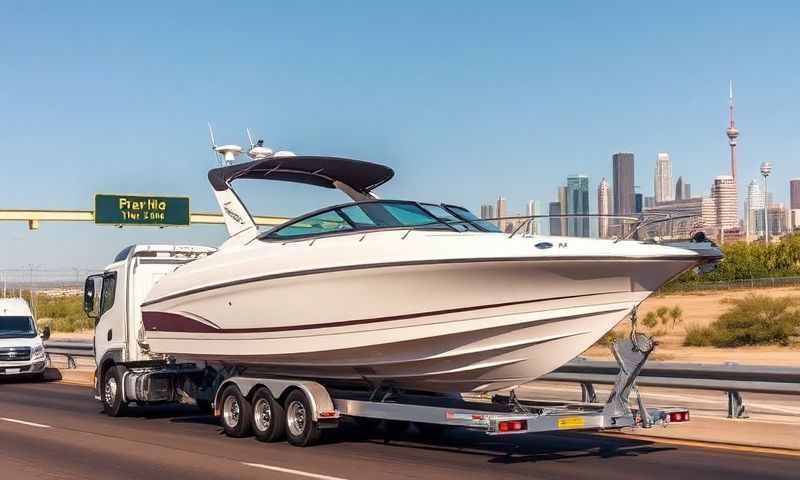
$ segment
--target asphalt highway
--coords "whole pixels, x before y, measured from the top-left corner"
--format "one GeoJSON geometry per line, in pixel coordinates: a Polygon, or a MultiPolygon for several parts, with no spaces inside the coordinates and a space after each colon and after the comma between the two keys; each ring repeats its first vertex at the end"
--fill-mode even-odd
{"type": "Polygon", "coordinates": [[[348,428],[322,445],[303,449],[285,443],[263,444],[252,438],[234,439],[223,436],[217,420],[189,407],[142,407],[126,418],[107,418],[87,388],[57,383],[20,383],[0,382],[0,477],[17,480],[34,479],[284,479],[445,479],[556,478],[627,479],[726,478],[797,479],[800,458],[796,457],[702,448],[590,434],[545,434],[499,438],[464,430],[454,430],[435,443],[419,437],[413,429],[396,440],[386,441],[380,432],[367,435],[348,428]]]}

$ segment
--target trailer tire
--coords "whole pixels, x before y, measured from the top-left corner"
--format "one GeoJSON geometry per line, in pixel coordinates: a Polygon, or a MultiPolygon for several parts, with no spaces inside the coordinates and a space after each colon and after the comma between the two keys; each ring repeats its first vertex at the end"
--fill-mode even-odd
{"type": "Polygon", "coordinates": [[[319,427],[313,422],[311,405],[309,400],[304,392],[300,390],[294,390],[287,397],[285,401],[286,427],[286,434],[288,442],[295,446],[311,446],[320,442],[322,432],[319,427]]]}
{"type": "Polygon", "coordinates": [[[239,389],[236,385],[232,384],[225,387],[220,398],[221,411],[220,420],[223,429],[226,435],[236,438],[247,437],[251,432],[251,427],[252,407],[250,403],[241,393],[239,389]]]}
{"type": "Polygon", "coordinates": [[[286,416],[283,406],[275,400],[269,389],[265,387],[259,387],[252,396],[252,428],[256,438],[260,441],[265,442],[273,442],[281,440],[285,436],[286,416]]]}
{"type": "Polygon", "coordinates": [[[102,387],[101,392],[101,397],[103,404],[103,409],[106,414],[112,417],[119,417],[124,416],[127,412],[128,403],[123,401],[123,375],[126,369],[122,366],[116,365],[112,365],[104,370],[102,387]]]}

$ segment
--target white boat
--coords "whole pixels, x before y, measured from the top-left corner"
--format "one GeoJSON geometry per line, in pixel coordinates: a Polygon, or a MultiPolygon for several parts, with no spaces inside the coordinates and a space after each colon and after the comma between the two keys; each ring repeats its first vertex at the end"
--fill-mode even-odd
{"type": "Polygon", "coordinates": [[[383,165],[333,157],[290,156],[269,158],[210,170],[209,176],[231,236],[216,253],[187,264],[158,281],[142,305],[144,340],[151,352],[247,366],[248,371],[313,379],[323,382],[354,382],[436,392],[492,391],[524,384],[559,367],[586,350],[664,283],[688,269],[717,262],[722,254],[711,242],[687,242],[680,247],[635,241],[504,234],[460,207],[378,199],[371,191],[393,177],[393,171],[383,165]],[[343,190],[354,202],[318,210],[260,234],[230,183],[240,178],[290,181],[343,190]]]}

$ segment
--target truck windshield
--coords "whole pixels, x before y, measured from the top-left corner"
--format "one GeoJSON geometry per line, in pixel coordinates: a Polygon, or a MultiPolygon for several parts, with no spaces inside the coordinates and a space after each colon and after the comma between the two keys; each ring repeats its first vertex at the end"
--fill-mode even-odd
{"type": "Polygon", "coordinates": [[[32,337],[36,336],[36,332],[33,320],[30,316],[0,316],[0,338],[19,337],[32,337]]]}

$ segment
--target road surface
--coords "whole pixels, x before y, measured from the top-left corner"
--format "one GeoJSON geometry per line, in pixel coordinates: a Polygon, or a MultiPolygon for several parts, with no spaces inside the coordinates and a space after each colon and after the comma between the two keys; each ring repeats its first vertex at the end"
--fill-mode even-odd
{"type": "Polygon", "coordinates": [[[190,408],[166,407],[138,409],[132,417],[115,419],[104,416],[87,388],[55,383],[0,383],[0,477],[17,480],[42,479],[234,479],[446,479],[557,478],[626,479],[738,478],[797,479],[798,457],[784,456],[691,447],[589,434],[545,434],[499,439],[464,430],[453,430],[437,443],[427,442],[411,433],[396,441],[386,442],[377,434],[370,437],[351,429],[325,445],[303,449],[282,443],[262,444],[251,438],[233,439],[223,436],[217,420],[190,408]]]}

